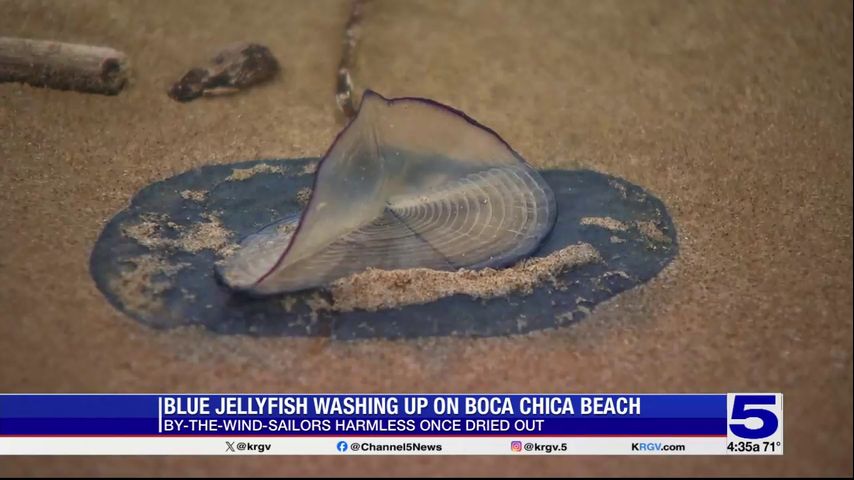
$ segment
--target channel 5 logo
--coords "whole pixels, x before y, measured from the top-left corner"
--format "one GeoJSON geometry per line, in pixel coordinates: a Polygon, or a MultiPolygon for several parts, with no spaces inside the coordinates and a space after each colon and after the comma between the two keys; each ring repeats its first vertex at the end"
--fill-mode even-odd
{"type": "Polygon", "coordinates": [[[522,442],[520,441],[512,441],[511,444],[511,451],[514,452],[521,452],[522,450],[522,442]]]}
{"type": "Polygon", "coordinates": [[[783,394],[727,394],[728,426],[730,435],[743,439],[755,440],[768,438],[782,433],[783,407],[783,394]]]}

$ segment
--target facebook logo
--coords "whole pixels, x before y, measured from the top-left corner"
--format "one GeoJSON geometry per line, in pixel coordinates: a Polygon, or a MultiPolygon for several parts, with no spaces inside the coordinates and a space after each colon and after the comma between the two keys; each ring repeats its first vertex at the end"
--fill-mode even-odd
{"type": "Polygon", "coordinates": [[[337,447],[336,447],[339,452],[346,452],[348,449],[348,445],[346,441],[340,441],[337,443],[337,447]]]}

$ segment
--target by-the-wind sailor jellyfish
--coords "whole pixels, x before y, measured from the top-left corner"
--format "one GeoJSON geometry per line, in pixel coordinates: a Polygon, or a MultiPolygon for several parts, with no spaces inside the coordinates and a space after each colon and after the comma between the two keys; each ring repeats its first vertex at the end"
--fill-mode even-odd
{"type": "Polygon", "coordinates": [[[493,131],[456,110],[430,100],[414,98],[387,99],[369,90],[364,96],[357,116],[337,137],[318,166],[310,200],[301,215],[283,219],[244,239],[236,252],[216,268],[220,279],[233,289],[261,295],[289,292],[326,285],[340,278],[370,268],[386,269],[425,268],[449,270],[507,266],[535,251],[555,223],[556,207],[553,193],[540,174],[493,131]]]}

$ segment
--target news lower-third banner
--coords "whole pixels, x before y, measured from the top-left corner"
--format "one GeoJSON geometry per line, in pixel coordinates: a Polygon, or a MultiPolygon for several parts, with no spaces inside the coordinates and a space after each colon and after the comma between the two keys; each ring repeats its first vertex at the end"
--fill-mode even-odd
{"type": "Polygon", "coordinates": [[[0,455],[241,455],[695,455],[778,455],[783,453],[783,396],[779,393],[732,394],[254,394],[0,394],[0,455]]]}

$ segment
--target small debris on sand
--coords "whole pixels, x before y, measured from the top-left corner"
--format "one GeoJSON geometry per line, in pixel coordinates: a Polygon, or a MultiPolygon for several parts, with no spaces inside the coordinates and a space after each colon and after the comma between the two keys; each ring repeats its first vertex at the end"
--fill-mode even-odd
{"type": "Polygon", "coordinates": [[[161,226],[168,222],[168,216],[164,214],[142,214],[140,222],[133,225],[122,227],[122,232],[125,236],[133,239],[141,245],[150,249],[154,249],[162,244],[161,231],[161,226]]]}
{"type": "Polygon", "coordinates": [[[314,305],[328,310],[341,311],[365,310],[370,311],[425,303],[457,294],[463,294],[482,299],[498,297],[514,293],[530,294],[537,285],[548,281],[555,282],[557,275],[571,267],[602,261],[598,252],[591,244],[582,243],[566,247],[543,257],[526,259],[512,267],[504,269],[459,270],[454,272],[427,269],[385,270],[372,269],[335,281],[330,288],[333,301],[331,305],[314,305]]]}
{"type": "Polygon", "coordinates": [[[308,187],[304,187],[297,192],[296,197],[297,201],[301,206],[305,207],[308,203],[311,197],[312,188],[308,187]]]}
{"type": "Polygon", "coordinates": [[[302,172],[304,174],[315,174],[317,170],[318,164],[320,162],[310,162],[305,165],[302,172]]]}
{"type": "Polygon", "coordinates": [[[164,307],[160,294],[172,286],[171,278],[179,271],[187,266],[187,263],[170,264],[157,255],[145,254],[127,260],[133,267],[110,280],[113,289],[127,310],[139,314],[149,314],[161,311],[164,307]]]}
{"type": "Polygon", "coordinates": [[[631,277],[625,272],[621,270],[617,270],[619,271],[610,271],[603,274],[602,276],[603,280],[605,278],[616,276],[616,277],[620,277],[626,279],[631,279],[631,277]]]}
{"type": "Polygon", "coordinates": [[[276,229],[279,233],[285,234],[292,233],[296,230],[297,224],[297,222],[292,222],[288,223],[284,223],[278,226],[276,229]]]}
{"type": "Polygon", "coordinates": [[[306,303],[313,312],[322,311],[332,311],[336,310],[328,300],[318,293],[314,292],[306,299],[306,303]]]}
{"type": "Polygon", "coordinates": [[[182,235],[177,243],[178,247],[188,252],[195,253],[205,249],[213,250],[221,256],[226,256],[231,254],[238,247],[228,241],[232,233],[223,227],[218,217],[212,214],[202,214],[206,221],[193,224],[189,231],[182,235]]]}
{"type": "Polygon", "coordinates": [[[654,242],[663,243],[671,243],[671,239],[657,226],[655,222],[650,220],[651,221],[639,221],[635,223],[639,231],[646,237],[654,242]]]}
{"type": "Polygon", "coordinates": [[[627,198],[627,191],[626,186],[622,183],[616,180],[613,180],[613,179],[608,181],[609,185],[613,188],[617,189],[620,193],[623,198],[627,198]]]}
{"type": "Polygon", "coordinates": [[[556,319],[556,323],[559,325],[564,325],[569,323],[572,322],[574,316],[574,312],[566,312],[564,313],[558,314],[555,319],[556,319]]]}
{"type": "Polygon", "coordinates": [[[197,202],[203,202],[207,195],[207,191],[197,190],[184,190],[179,193],[182,198],[186,200],[191,200],[197,202]]]}
{"type": "Polygon", "coordinates": [[[170,221],[168,216],[164,214],[147,214],[142,216],[142,221],[134,225],[123,227],[122,231],[127,237],[131,238],[141,245],[152,250],[163,248],[172,248],[192,253],[207,249],[212,250],[220,257],[228,256],[236,250],[237,245],[229,241],[232,233],[223,226],[217,216],[213,214],[202,214],[204,221],[193,224],[188,228],[180,226],[170,221]],[[167,237],[166,232],[174,232],[178,238],[167,237]]]}
{"type": "Polygon", "coordinates": [[[297,298],[290,296],[286,296],[282,301],[282,305],[286,312],[290,313],[293,309],[297,302],[297,298]]]}
{"type": "Polygon", "coordinates": [[[169,96],[175,100],[182,102],[190,101],[203,95],[212,96],[231,94],[273,78],[280,69],[278,62],[269,49],[265,46],[254,43],[241,42],[226,46],[212,59],[206,67],[193,67],[182,76],[180,80],[173,84],[168,92],[169,96]]]}
{"type": "Polygon", "coordinates": [[[583,217],[580,222],[583,225],[593,225],[613,231],[625,231],[629,228],[622,222],[610,217],[583,217]]]}
{"type": "Polygon", "coordinates": [[[236,168],[232,170],[232,174],[225,179],[225,181],[242,181],[250,178],[260,173],[284,173],[285,169],[281,166],[273,166],[265,163],[261,163],[250,168],[244,168],[242,169],[236,168]]]}

